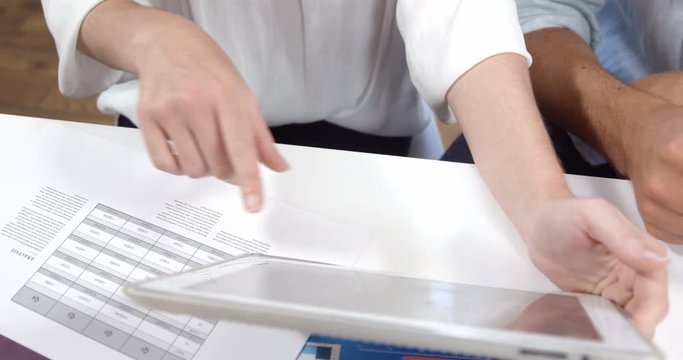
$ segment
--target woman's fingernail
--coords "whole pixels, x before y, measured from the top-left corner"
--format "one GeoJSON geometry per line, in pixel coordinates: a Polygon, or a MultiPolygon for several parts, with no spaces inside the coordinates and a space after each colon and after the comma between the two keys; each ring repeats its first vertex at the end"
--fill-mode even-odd
{"type": "Polygon", "coordinates": [[[652,250],[645,250],[644,254],[643,252],[644,257],[648,258],[648,259],[660,262],[664,262],[668,261],[668,257],[663,255],[659,254],[652,250]]]}
{"type": "Polygon", "coordinates": [[[260,210],[260,202],[258,196],[254,193],[245,193],[244,196],[244,204],[247,211],[252,212],[256,212],[260,210]]]}

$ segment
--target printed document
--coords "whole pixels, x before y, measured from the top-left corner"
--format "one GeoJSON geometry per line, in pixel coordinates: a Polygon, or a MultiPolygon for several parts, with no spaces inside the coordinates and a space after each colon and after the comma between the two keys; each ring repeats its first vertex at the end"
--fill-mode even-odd
{"type": "Polygon", "coordinates": [[[268,198],[260,214],[248,214],[242,210],[239,190],[233,186],[212,178],[198,180],[168,175],[153,168],[146,155],[59,124],[49,124],[10,161],[0,164],[0,199],[0,271],[0,333],[52,359],[82,358],[84,354],[101,359],[156,359],[178,360],[226,358],[245,359],[294,359],[309,336],[295,331],[262,327],[168,313],[144,308],[125,296],[122,291],[124,284],[199,267],[247,252],[265,253],[351,266],[366,242],[365,237],[319,216],[268,198]]]}

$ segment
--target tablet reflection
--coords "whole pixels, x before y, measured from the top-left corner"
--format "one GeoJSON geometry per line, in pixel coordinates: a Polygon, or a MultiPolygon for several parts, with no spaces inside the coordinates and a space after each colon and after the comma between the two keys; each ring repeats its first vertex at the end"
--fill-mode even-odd
{"type": "Polygon", "coordinates": [[[547,294],[526,306],[517,319],[516,319],[505,328],[512,330],[549,335],[578,338],[588,340],[602,340],[600,336],[581,304],[577,298],[563,295],[551,294],[547,294]]]}

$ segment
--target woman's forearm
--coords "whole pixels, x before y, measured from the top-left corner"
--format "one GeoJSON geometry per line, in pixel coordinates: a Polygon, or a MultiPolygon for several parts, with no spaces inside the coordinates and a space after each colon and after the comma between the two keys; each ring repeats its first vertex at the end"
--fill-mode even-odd
{"type": "Polygon", "coordinates": [[[467,138],[478,168],[493,194],[521,233],[524,238],[532,225],[530,216],[543,200],[571,196],[533,97],[526,62],[522,56],[515,54],[502,54],[484,60],[458,79],[448,93],[448,101],[467,138]]]}
{"type": "Polygon", "coordinates": [[[194,46],[192,39],[201,29],[185,18],[160,10],[139,5],[131,0],[106,0],[91,10],[83,21],[79,34],[78,45],[79,50],[112,67],[136,74],[140,73],[142,67],[153,60],[160,50],[166,48],[177,50],[194,46]]]}
{"type": "Polygon", "coordinates": [[[126,0],[108,0],[93,9],[86,17],[80,31],[79,49],[105,64],[139,75],[139,90],[137,119],[152,161],[158,169],[172,174],[185,175],[195,178],[210,175],[239,186],[242,192],[245,209],[254,212],[261,208],[264,199],[258,164],[262,163],[276,171],[285,171],[289,166],[278,152],[266,123],[261,114],[255,97],[225,51],[201,28],[183,17],[167,12],[141,6],[126,0]]]}

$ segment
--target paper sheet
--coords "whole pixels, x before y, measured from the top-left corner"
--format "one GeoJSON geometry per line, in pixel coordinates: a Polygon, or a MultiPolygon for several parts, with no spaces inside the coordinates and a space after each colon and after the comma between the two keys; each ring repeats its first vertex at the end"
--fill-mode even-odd
{"type": "Polygon", "coordinates": [[[122,293],[122,284],[200,266],[248,251],[347,265],[351,265],[367,241],[364,236],[315,215],[270,199],[260,214],[248,214],[242,211],[238,189],[215,179],[195,180],[167,175],[152,168],[146,155],[57,124],[49,124],[10,163],[0,164],[0,199],[0,270],[4,275],[0,281],[0,333],[52,359],[80,358],[85,354],[103,359],[206,359],[217,358],[256,359],[295,359],[308,334],[151,311],[134,303],[122,293]]]}

